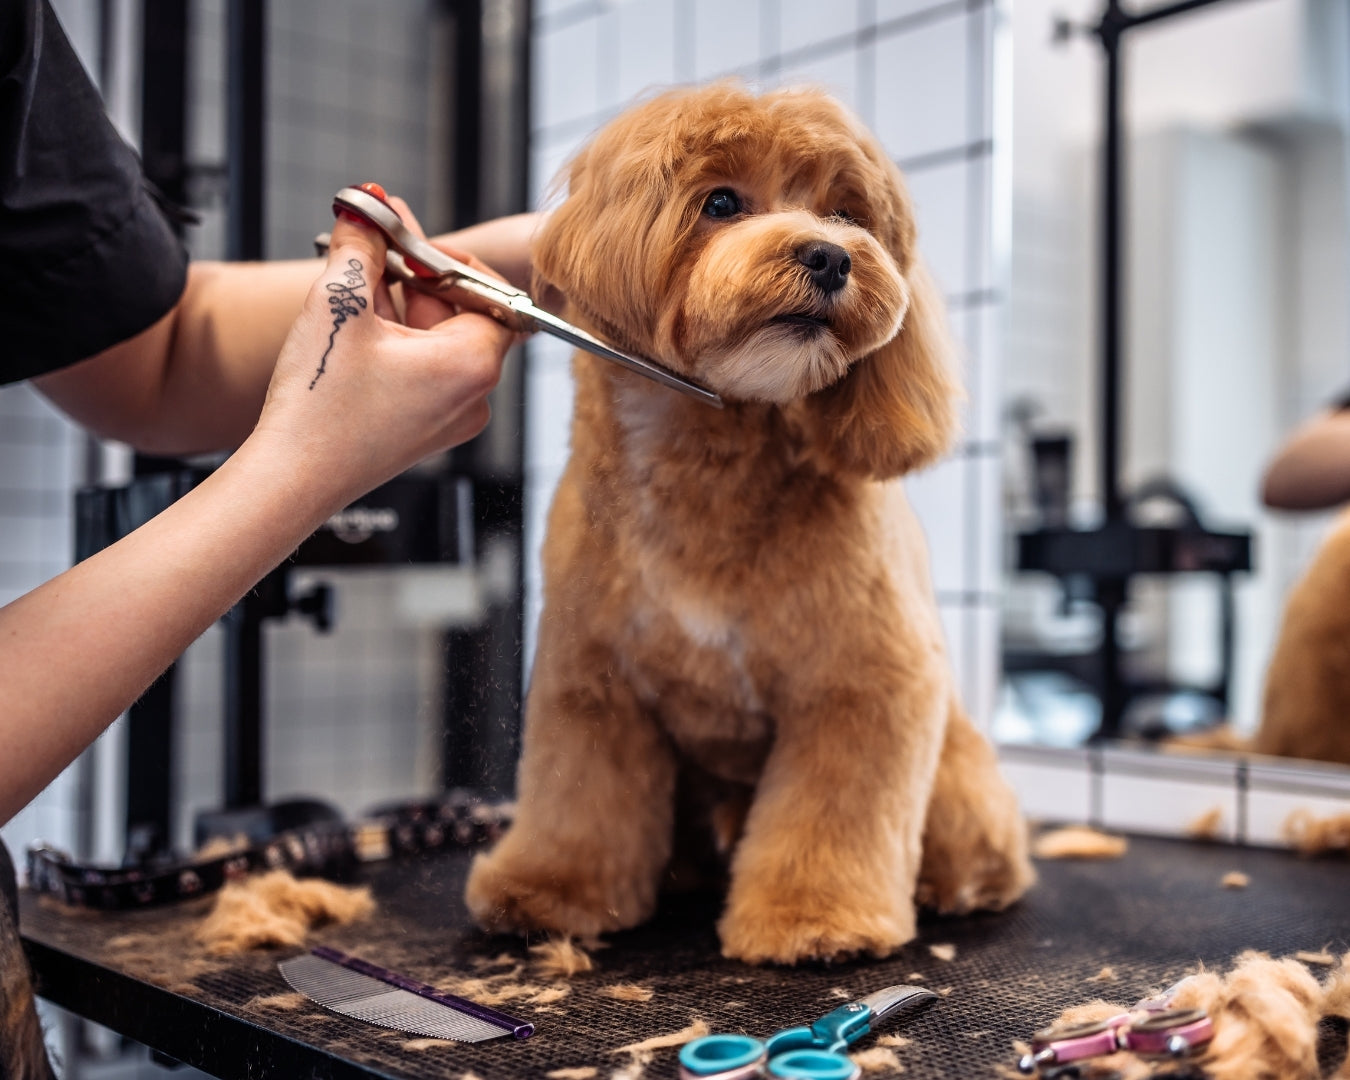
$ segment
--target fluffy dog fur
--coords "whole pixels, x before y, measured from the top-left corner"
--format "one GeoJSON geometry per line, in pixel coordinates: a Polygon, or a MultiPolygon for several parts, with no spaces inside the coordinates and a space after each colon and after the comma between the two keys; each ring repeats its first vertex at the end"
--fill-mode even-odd
{"type": "Polygon", "coordinates": [[[1304,575],[1289,594],[1277,643],[1266,674],[1262,723],[1250,746],[1253,752],[1350,764],[1350,591],[1350,511],[1342,511],[1304,575]]]}
{"type": "Polygon", "coordinates": [[[1342,511],[1287,598],[1276,644],[1267,667],[1260,727],[1248,738],[1226,726],[1170,740],[1178,749],[1208,749],[1350,764],[1350,606],[1350,509],[1342,511]]]}
{"type": "Polygon", "coordinates": [[[915,898],[947,912],[1008,905],[1030,884],[1023,823],[987,743],[973,728],[954,695],[920,530],[898,485],[880,482],[935,461],[952,439],[956,396],[939,302],[916,254],[914,220],[900,175],[876,142],[838,104],[815,92],[752,93],[732,84],[661,95],[611,122],[567,168],[568,197],[551,217],[533,252],[541,290],[564,297],[566,316],[610,341],[703,382],[727,399],[721,412],[583,353],[576,355],[572,453],[552,508],[544,547],[545,603],[527,708],[516,822],[494,851],[476,859],[466,891],[469,908],[486,928],[596,934],[632,926],[650,916],[668,868],[689,866],[681,836],[701,818],[731,851],[729,896],[719,927],[725,955],[755,962],[887,953],[915,935],[915,898]],[[812,283],[813,246],[825,242],[849,255],[842,288],[812,283]],[[715,215],[709,196],[730,190],[740,202],[738,213],[715,215]]]}

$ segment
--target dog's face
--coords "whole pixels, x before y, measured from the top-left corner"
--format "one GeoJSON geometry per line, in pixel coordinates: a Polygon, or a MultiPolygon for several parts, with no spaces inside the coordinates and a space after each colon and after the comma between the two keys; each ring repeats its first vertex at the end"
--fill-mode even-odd
{"type": "MultiPolygon", "coordinates": [[[[533,259],[542,285],[566,294],[572,316],[621,346],[697,379],[731,401],[785,404],[818,395],[822,408],[848,413],[857,399],[877,397],[866,387],[842,390],[857,363],[900,336],[917,362],[895,376],[917,381],[904,394],[911,437],[927,427],[926,441],[945,443],[950,382],[933,372],[938,334],[916,311],[924,280],[914,257],[912,213],[898,172],[872,137],[838,103],[814,91],[781,91],[758,97],[737,85],[724,83],[696,90],[668,92],[617,118],[577,155],[566,172],[568,198],[554,213],[536,245],[533,259]]],[[[864,471],[892,473],[932,455],[909,446],[900,460],[864,471]]]]}

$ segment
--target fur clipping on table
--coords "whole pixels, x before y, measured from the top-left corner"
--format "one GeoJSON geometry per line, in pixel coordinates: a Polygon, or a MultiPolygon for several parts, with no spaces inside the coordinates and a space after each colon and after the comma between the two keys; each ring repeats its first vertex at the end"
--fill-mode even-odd
{"type": "Polygon", "coordinates": [[[602,987],[596,992],[601,996],[618,1001],[645,1003],[651,1000],[655,992],[650,988],[628,983],[620,983],[602,987]]]}
{"type": "Polygon", "coordinates": [[[856,1052],[849,1055],[850,1059],[864,1072],[885,1071],[891,1073],[902,1073],[904,1068],[897,1054],[892,1049],[882,1046],[875,1046],[865,1050],[856,1052]]]}
{"type": "Polygon", "coordinates": [[[455,1041],[435,1038],[420,1038],[403,1041],[400,1045],[404,1051],[413,1052],[420,1052],[447,1047],[453,1048],[458,1045],[455,1041]]]}
{"type": "Polygon", "coordinates": [[[1223,818],[1223,811],[1221,807],[1214,806],[1189,823],[1186,828],[1186,832],[1189,837],[1200,840],[1217,840],[1222,838],[1223,818]]]}
{"type": "Polygon", "coordinates": [[[544,978],[570,978],[574,975],[594,970],[594,963],[588,952],[569,937],[551,937],[542,943],[528,947],[533,956],[532,965],[538,975],[544,978]]]}
{"type": "Polygon", "coordinates": [[[1124,855],[1128,848],[1128,842],[1124,837],[1108,835],[1085,825],[1071,825],[1042,833],[1033,841],[1032,856],[1041,859],[1097,859],[1118,858],[1124,855]]]}
{"type": "MultiPolygon", "coordinates": [[[[1224,975],[1202,969],[1181,985],[1172,1002],[1174,1009],[1204,1008],[1214,1023],[1214,1038],[1193,1060],[1209,1080],[1316,1080],[1321,1074],[1318,1059],[1318,1022],[1326,1015],[1350,1019],[1350,953],[1320,984],[1306,965],[1293,958],[1274,959],[1263,953],[1250,951],[1239,954],[1231,971],[1224,975]]],[[[1081,1075],[1086,1078],[1118,1073],[1123,1080],[1141,1080],[1156,1073],[1158,1063],[1123,1052],[1084,1061],[1081,1075]]],[[[1098,1000],[1063,1011],[1055,1025],[1102,1020],[1127,1010],[1129,1006],[1098,1000]]]]}
{"type": "Polygon", "coordinates": [[[1321,1013],[1322,988],[1306,966],[1291,958],[1276,960],[1260,953],[1248,952],[1238,956],[1236,967],[1226,976],[1202,971],[1179,991],[1173,1004],[1178,1008],[1204,1007],[1214,1021],[1215,1037],[1198,1060],[1214,1080],[1290,1080],[1296,1077],[1318,1077],[1317,1026],[1321,1013]]]}
{"type": "Polygon", "coordinates": [[[1307,809],[1299,809],[1291,813],[1283,824],[1282,831],[1285,838],[1296,850],[1305,855],[1321,854],[1333,851],[1350,851],[1350,812],[1319,818],[1307,809]]]}
{"type": "Polygon", "coordinates": [[[627,1054],[637,1057],[654,1050],[680,1046],[710,1033],[709,1025],[701,1019],[695,1019],[689,1026],[676,1032],[651,1038],[617,1048],[611,1051],[612,1054],[627,1054]]]}
{"type": "Polygon", "coordinates": [[[275,871],[226,884],[217,897],[213,908],[196,931],[195,936],[211,955],[222,956],[240,953],[253,948],[303,945],[310,928],[330,923],[349,923],[374,913],[375,905],[368,888],[349,888],[318,879],[297,880],[286,870],[275,871]]]}

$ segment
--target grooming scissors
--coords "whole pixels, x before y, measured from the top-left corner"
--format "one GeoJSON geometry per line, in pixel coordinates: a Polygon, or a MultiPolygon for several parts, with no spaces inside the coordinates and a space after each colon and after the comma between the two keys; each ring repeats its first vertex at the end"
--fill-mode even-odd
{"type": "Polygon", "coordinates": [[[1140,1000],[1133,1009],[1099,1021],[1058,1025],[1036,1032],[1032,1039],[1032,1050],[1018,1061],[1018,1070],[1029,1075],[1038,1070],[1125,1050],[1147,1057],[1183,1058],[1209,1042],[1214,1034],[1213,1024],[1204,1008],[1176,1009],[1170,1003],[1187,980],[1183,980],[1156,997],[1140,1000]]]}
{"type": "MultiPolygon", "coordinates": [[[[655,381],[720,409],[723,400],[715,393],[686,378],[648,360],[620,352],[590,334],[536,305],[526,292],[447,255],[408,229],[393,208],[376,196],[356,187],[344,187],[334,196],[333,209],[335,215],[344,210],[356,215],[383,233],[388,245],[386,275],[409,286],[434,295],[453,292],[473,298],[467,305],[515,331],[527,333],[543,331],[655,381]]],[[[332,234],[323,233],[314,240],[320,254],[326,253],[332,234]]]]}
{"type": "Polygon", "coordinates": [[[892,986],[840,1007],[810,1024],[783,1029],[765,1040],[734,1034],[716,1034],[697,1038],[684,1046],[679,1054],[681,1080],[745,1080],[764,1076],[796,1080],[855,1080],[861,1069],[842,1051],[871,1030],[871,1025],[902,1010],[907,1011],[937,999],[936,993],[915,986],[892,986]]]}

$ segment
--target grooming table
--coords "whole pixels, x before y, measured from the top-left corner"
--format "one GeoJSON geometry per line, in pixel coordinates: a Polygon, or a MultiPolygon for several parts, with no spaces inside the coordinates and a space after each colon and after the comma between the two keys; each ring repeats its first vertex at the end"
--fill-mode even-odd
{"type": "MultiPolygon", "coordinates": [[[[499,1007],[536,1023],[532,1039],[406,1048],[412,1038],[335,1016],[308,1002],[288,1010],[262,1004],[270,996],[290,993],[275,965],[293,949],[210,962],[191,943],[191,930],[210,900],[170,908],[111,914],[72,910],[25,894],[20,925],[42,997],[219,1077],[278,1076],[421,1078],[539,1079],[554,1069],[593,1066],[603,1080],[631,1059],[615,1049],[704,1020],[715,1030],[766,1035],[886,985],[914,980],[946,996],[895,1030],[914,1040],[897,1051],[908,1080],[992,1077],[1015,1060],[1011,1042],[1050,1022],[1064,1007],[1101,997],[1128,1003],[1192,970],[1197,960],[1221,969],[1247,947],[1285,955],[1301,950],[1344,952],[1350,939],[1350,864],[1343,859],[1307,860],[1285,852],[1133,837],[1129,852],[1118,861],[1038,863],[1042,880],[1024,902],[1005,913],[923,921],[919,940],[887,960],[758,969],[720,958],[715,935],[716,898],[669,900],[651,925],[612,937],[610,947],[592,953],[597,969],[571,979],[569,995],[546,1007],[510,1002],[499,1007]],[[654,990],[647,1003],[609,1000],[597,990],[624,981],[654,990]],[[1251,876],[1246,889],[1223,889],[1222,876],[1235,869],[1251,876]],[[929,944],[955,944],[950,963],[930,955],[929,944]],[[1116,981],[1090,981],[1109,966],[1116,981]],[[154,971],[147,972],[147,953],[158,956],[154,971]]],[[[377,916],[363,924],[317,931],[312,938],[429,982],[474,973],[472,964],[508,952],[525,963],[530,957],[519,939],[486,936],[470,927],[460,896],[470,854],[458,852],[410,861],[375,864],[363,872],[381,904],[377,916]]],[[[665,1080],[677,1076],[676,1050],[657,1049],[643,1077],[665,1080]]],[[[854,1049],[875,1045],[869,1034],[854,1049]]]]}

